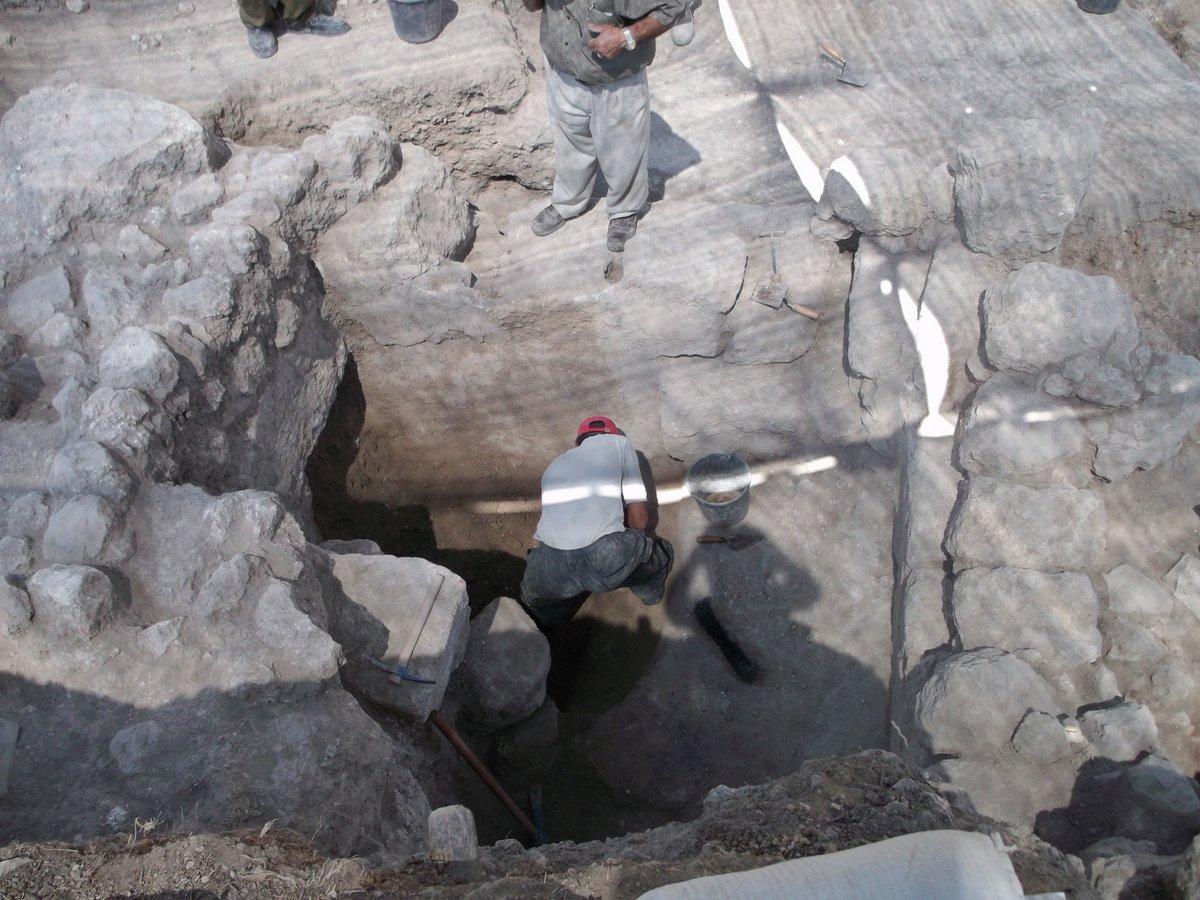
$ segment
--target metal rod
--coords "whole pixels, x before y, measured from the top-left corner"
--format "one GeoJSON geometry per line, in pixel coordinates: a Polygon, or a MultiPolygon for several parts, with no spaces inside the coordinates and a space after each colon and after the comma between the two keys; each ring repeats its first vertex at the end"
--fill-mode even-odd
{"type": "Polygon", "coordinates": [[[517,821],[535,841],[541,841],[538,830],[491,774],[466,743],[461,738],[450,723],[437,710],[433,710],[428,719],[448,740],[460,755],[504,805],[517,821]]]}

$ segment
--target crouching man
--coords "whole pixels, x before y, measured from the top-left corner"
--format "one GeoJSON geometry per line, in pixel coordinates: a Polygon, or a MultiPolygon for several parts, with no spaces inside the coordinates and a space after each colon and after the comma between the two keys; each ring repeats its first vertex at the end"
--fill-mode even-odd
{"type": "Polygon", "coordinates": [[[565,624],[577,613],[590,594],[627,587],[647,606],[660,602],[673,560],[671,543],[648,532],[649,516],[647,496],[634,447],[607,416],[585,418],[578,428],[575,447],[557,457],[546,470],[541,481],[542,511],[534,537],[538,544],[529,553],[521,590],[522,602],[543,627],[551,630],[565,624]]]}

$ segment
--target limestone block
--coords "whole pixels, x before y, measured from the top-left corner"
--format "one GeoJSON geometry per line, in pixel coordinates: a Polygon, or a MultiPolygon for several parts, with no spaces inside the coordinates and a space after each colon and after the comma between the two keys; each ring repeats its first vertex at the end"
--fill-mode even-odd
{"type": "Polygon", "coordinates": [[[926,652],[949,643],[950,637],[945,615],[943,611],[945,575],[940,568],[922,568],[910,572],[904,583],[902,602],[902,638],[900,656],[900,668],[906,675],[919,663],[926,652]]]}
{"type": "Polygon", "coordinates": [[[84,436],[107,446],[126,448],[133,451],[144,451],[149,443],[151,435],[157,430],[158,411],[140,391],[129,388],[117,388],[101,385],[86,399],[81,408],[81,429],[84,436]]]}
{"type": "Polygon", "coordinates": [[[774,309],[753,301],[745,293],[725,320],[733,331],[722,357],[732,363],[741,365],[783,363],[793,362],[805,354],[812,346],[817,336],[817,323],[784,307],[774,309]]]}
{"type": "Polygon", "coordinates": [[[1088,356],[1076,356],[1066,361],[1059,371],[1047,376],[1043,382],[1042,389],[1051,396],[1072,397],[1102,406],[1123,408],[1131,406],[1138,400],[1142,393],[1133,371],[1106,361],[1088,356]]]}
{"type": "Polygon", "coordinates": [[[353,202],[360,202],[393,177],[398,169],[392,142],[383,123],[376,118],[368,116],[353,116],[335,123],[324,135],[314,135],[305,139],[301,149],[315,160],[320,174],[329,179],[331,186],[335,191],[342,192],[353,202]]]}
{"type": "Polygon", "coordinates": [[[94,340],[106,343],[124,327],[141,324],[149,319],[145,298],[134,293],[119,270],[107,265],[97,265],[85,273],[81,286],[81,300],[86,311],[90,330],[94,340]]]}
{"type": "Polygon", "coordinates": [[[33,608],[27,592],[23,588],[4,579],[0,579],[0,627],[6,635],[15,636],[24,632],[28,627],[33,615],[33,608]]]}
{"type": "Polygon", "coordinates": [[[472,716],[489,727],[502,727],[529,716],[539,708],[545,699],[546,681],[550,665],[549,643],[517,601],[502,596],[491,603],[471,620],[464,664],[472,691],[470,707],[472,716]]]}
{"type": "Polygon", "coordinates": [[[33,549],[30,542],[27,538],[7,535],[0,539],[0,572],[15,575],[27,575],[32,571],[33,563],[33,549]]]}
{"type": "Polygon", "coordinates": [[[1152,751],[1157,747],[1158,731],[1151,709],[1140,703],[1123,701],[1113,705],[1087,711],[1080,714],[1078,719],[1081,730],[1094,747],[1096,755],[1119,762],[1132,761],[1144,752],[1152,751]]]}
{"type": "Polygon", "coordinates": [[[80,440],[67,445],[54,456],[50,469],[47,486],[55,494],[96,494],[107,498],[120,505],[127,499],[135,484],[134,480],[120,460],[110,451],[102,445],[93,441],[80,440]]]}
{"type": "Polygon", "coordinates": [[[190,181],[172,195],[170,208],[177,220],[184,224],[194,224],[204,219],[210,211],[221,203],[224,197],[224,187],[214,173],[205,173],[190,181]]]}
{"type": "Polygon", "coordinates": [[[941,567],[947,559],[943,545],[949,520],[957,499],[961,476],[951,459],[951,448],[947,442],[924,440],[908,434],[902,446],[904,452],[902,491],[896,526],[903,538],[900,548],[904,561],[912,567],[941,567]]]}
{"type": "MultiPolygon", "coordinates": [[[[1070,405],[1041,393],[1010,374],[999,373],[981,386],[964,417],[958,451],[959,462],[968,473],[990,475],[1011,480],[1022,480],[1045,473],[1079,455],[1086,445],[1086,433],[1070,405]]],[[[1086,476],[1086,468],[1082,465],[1077,468],[1086,476]]]]}
{"type": "Polygon", "coordinates": [[[0,123],[0,154],[21,170],[20,192],[34,201],[31,205],[1,204],[15,213],[1,226],[6,245],[44,233],[53,241],[65,235],[75,221],[86,216],[90,221],[129,222],[142,209],[204,172],[211,172],[226,150],[222,144],[182,109],[149,97],[83,84],[37,88],[19,98],[0,123]]]}
{"type": "Polygon", "coordinates": [[[49,519],[50,509],[46,495],[36,492],[31,492],[20,496],[9,505],[6,515],[6,530],[9,535],[20,537],[39,537],[44,530],[49,519]]]}
{"type": "Polygon", "coordinates": [[[919,228],[928,213],[924,184],[929,164],[907,147],[864,147],[831,162],[826,178],[822,200],[828,199],[837,218],[850,223],[863,234],[893,236],[910,234],[919,228]]]}
{"type": "Polygon", "coordinates": [[[475,232],[469,205],[454,184],[452,174],[437,157],[415,144],[403,143],[401,147],[401,164],[399,173],[388,185],[389,200],[397,204],[395,211],[396,218],[415,238],[418,245],[429,255],[438,258],[461,259],[475,232]]]}
{"type": "Polygon", "coordinates": [[[164,246],[145,233],[140,227],[134,224],[129,224],[122,228],[118,234],[117,247],[118,253],[125,258],[142,265],[147,265],[158,260],[166,254],[167,250],[164,246]]]}
{"type": "Polygon", "coordinates": [[[1167,574],[1166,581],[1174,596],[1200,619],[1200,558],[1185,552],[1167,574]]]}
{"type": "Polygon", "coordinates": [[[102,353],[99,364],[99,376],[101,383],[113,388],[138,390],[161,404],[178,383],[180,371],[179,361],[166,343],[159,335],[138,327],[127,327],[121,331],[102,353]]]}
{"type": "Polygon", "coordinates": [[[1057,718],[1046,713],[1034,710],[1028,713],[1021,721],[1012,738],[1012,746],[1021,758],[1038,765],[1048,765],[1067,758],[1071,751],[1070,741],[1064,728],[1057,718]]]}
{"type": "Polygon", "coordinates": [[[220,346],[241,338],[241,331],[235,322],[236,304],[231,281],[227,279],[204,275],[164,291],[161,302],[165,309],[191,326],[194,333],[207,344],[220,346]]]}
{"type": "Polygon", "coordinates": [[[103,496],[83,495],[70,498],[51,515],[42,541],[42,555],[47,561],[65,563],[113,563],[131,552],[128,542],[119,541],[119,533],[122,523],[118,510],[103,496]]]}
{"type": "Polygon", "coordinates": [[[1077,771],[1069,758],[1050,764],[1030,763],[1010,750],[1005,759],[969,757],[943,760],[926,770],[935,780],[946,781],[969,798],[970,807],[982,814],[1031,829],[1039,812],[1069,805],[1077,771]]]}
{"type": "Polygon", "coordinates": [[[1139,333],[1128,294],[1108,276],[1092,276],[1040,262],[1031,262],[987,289],[981,301],[985,354],[989,363],[997,369],[1036,374],[1048,368],[1058,368],[1077,356],[1091,356],[1133,371],[1130,355],[1139,343],[1139,333]]]}
{"type": "Polygon", "coordinates": [[[996,118],[987,120],[960,142],[954,153],[955,198],[961,217],[965,243],[973,250],[1002,258],[1028,259],[1057,247],[1085,195],[1105,124],[1105,116],[1096,108],[1073,103],[1047,112],[1045,117],[1024,119],[996,118]]]}
{"type": "Polygon", "coordinates": [[[283,218],[283,210],[271,193],[264,189],[252,189],[242,191],[227,199],[223,204],[212,211],[211,215],[213,223],[226,226],[241,225],[253,227],[262,232],[267,231],[283,218]]]}
{"type": "Polygon", "coordinates": [[[1150,671],[1166,657],[1169,651],[1164,644],[1145,627],[1125,617],[1119,617],[1102,622],[1102,630],[1108,645],[1106,657],[1110,664],[1115,666],[1119,664],[1128,669],[1150,671]]]}
{"type": "Polygon", "coordinates": [[[90,639],[111,622],[114,609],[115,588],[108,575],[99,569],[80,565],[53,565],[38,571],[29,579],[27,585],[34,612],[36,627],[45,634],[57,637],[79,637],[90,639]]]}
{"type": "Polygon", "coordinates": [[[194,273],[198,276],[208,274],[219,280],[246,274],[264,262],[268,253],[268,240],[250,225],[213,223],[196,231],[189,240],[188,249],[194,273]]]}
{"type": "Polygon", "coordinates": [[[946,545],[956,571],[974,567],[1016,566],[1049,572],[1090,570],[1095,567],[1104,545],[1106,516],[1102,500],[1090,491],[1060,486],[1033,487],[976,475],[968,480],[962,501],[949,527],[946,545]]]}
{"type": "Polygon", "coordinates": [[[244,554],[239,554],[219,564],[200,588],[190,614],[202,617],[224,612],[230,612],[239,607],[247,595],[251,584],[267,574],[266,562],[261,557],[244,554]]]}
{"type": "Polygon", "coordinates": [[[922,181],[921,187],[930,215],[939,222],[948,223],[952,221],[954,216],[954,177],[948,164],[942,163],[927,172],[922,181]]]}
{"type": "Polygon", "coordinates": [[[5,307],[6,318],[20,333],[30,334],[57,313],[70,313],[73,309],[71,290],[65,269],[60,266],[30,279],[17,287],[8,297],[5,307]]]}
{"type": "Polygon", "coordinates": [[[264,491],[239,491],[219,496],[210,514],[223,550],[229,553],[248,553],[262,557],[275,577],[292,581],[300,575],[308,544],[296,521],[284,508],[278,496],[264,491]]]}
{"type": "Polygon", "coordinates": [[[1142,400],[1129,409],[1112,411],[1106,415],[1089,421],[1088,436],[1097,446],[1092,470],[1105,480],[1116,481],[1138,470],[1150,470],[1176,455],[1184,441],[1200,419],[1200,360],[1187,355],[1155,353],[1144,381],[1142,400]]]}
{"type": "Polygon", "coordinates": [[[264,191],[283,209],[295,205],[303,198],[317,171],[317,163],[307,152],[272,148],[260,150],[253,154],[246,183],[240,192],[264,191]]]}
{"type": "Polygon", "coordinates": [[[1026,569],[1003,567],[994,569],[974,568],[959,573],[953,584],[952,605],[954,618],[963,647],[993,646],[1012,651],[1032,649],[1044,660],[1044,672],[1066,670],[1095,661],[1102,651],[1102,638],[1098,628],[1099,602],[1086,575],[1075,573],[1050,574],[1026,569]]]}
{"type": "Polygon", "coordinates": [[[28,347],[30,353],[36,355],[57,350],[70,350],[78,352],[83,349],[83,342],[87,329],[86,324],[76,317],[63,313],[56,313],[50,317],[36,330],[29,336],[28,347]]]}
{"type": "Polygon", "coordinates": [[[318,684],[337,675],[341,652],[336,642],[301,610],[295,587],[291,583],[270,577],[256,600],[252,616],[257,638],[263,647],[258,660],[268,666],[276,678],[285,682],[318,684]]]}
{"type": "MultiPolygon", "coordinates": [[[[1171,594],[1159,584],[1130,565],[1122,564],[1103,575],[1108,591],[1108,610],[1121,615],[1152,617],[1167,616],[1174,604],[1171,594]]],[[[1200,592],[1196,601],[1200,609],[1200,592]]],[[[1200,577],[1200,563],[1196,573],[1200,577]]],[[[1200,579],[1196,584],[1200,591],[1200,579]]]]}
{"type": "Polygon", "coordinates": [[[344,554],[332,556],[332,579],[324,594],[332,607],[329,630],[347,654],[343,677],[373,702],[422,722],[440,706],[450,675],[463,660],[468,639],[469,613],[465,584],[458,576],[423,560],[388,556],[344,554]],[[372,658],[434,682],[428,685],[404,680],[391,681],[389,675],[369,662],[372,658]]]}
{"type": "Polygon", "coordinates": [[[931,753],[967,756],[985,756],[1008,744],[1014,732],[1031,709],[1056,716],[1061,713],[1047,685],[1035,671],[1014,655],[995,648],[981,648],[960,653],[941,661],[918,694],[914,706],[914,722],[923,734],[926,747],[931,753]]]}
{"type": "Polygon", "coordinates": [[[162,737],[162,727],[152,719],[124,727],[114,735],[109,743],[108,750],[121,773],[127,776],[145,773],[152,765],[160,751],[159,744],[162,737]]]}
{"type": "Polygon", "coordinates": [[[459,881],[468,881],[476,879],[482,871],[479,861],[478,839],[473,814],[466,806],[454,805],[431,810],[428,820],[428,859],[432,862],[444,864],[453,878],[459,881]]]}
{"type": "Polygon", "coordinates": [[[1185,845],[1200,828],[1200,796],[1197,792],[1196,782],[1185,774],[1170,760],[1160,755],[1151,754],[1123,770],[1120,793],[1123,804],[1126,832],[1143,833],[1163,846],[1174,844],[1185,845]]]}
{"type": "Polygon", "coordinates": [[[367,539],[344,540],[333,539],[324,541],[318,546],[329,553],[340,554],[382,555],[383,551],[375,541],[367,539]]]}

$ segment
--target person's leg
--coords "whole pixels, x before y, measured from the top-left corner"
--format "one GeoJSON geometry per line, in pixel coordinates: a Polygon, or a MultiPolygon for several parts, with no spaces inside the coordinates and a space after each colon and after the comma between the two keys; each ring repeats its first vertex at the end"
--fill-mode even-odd
{"type": "Polygon", "coordinates": [[[269,0],[238,0],[239,13],[242,23],[248,28],[263,28],[274,22],[277,17],[275,10],[269,0]]]}
{"type": "Polygon", "coordinates": [[[552,630],[563,625],[572,618],[591,594],[578,582],[575,572],[574,558],[578,551],[563,551],[543,546],[534,548],[529,551],[520,590],[520,601],[533,618],[546,630],[552,630]]]}
{"type": "Polygon", "coordinates": [[[589,201],[598,163],[592,137],[592,105],[594,92],[571,77],[558,72],[546,61],[545,66],[546,98],[554,146],[556,169],[551,204],[564,219],[571,218],[582,213],[589,201]]]}
{"type": "Polygon", "coordinates": [[[304,26],[316,13],[315,0],[277,0],[280,18],[289,29],[304,26]]]}
{"type": "Polygon", "coordinates": [[[654,537],[652,553],[633,573],[625,585],[646,605],[655,605],[662,600],[665,589],[665,583],[673,564],[673,548],[669,541],[660,537],[654,537]]]}
{"type": "Polygon", "coordinates": [[[647,74],[645,70],[637,74],[605,86],[597,95],[591,130],[600,169],[608,185],[607,210],[610,220],[637,215],[644,211],[649,196],[648,173],[648,154],[651,121],[649,91],[647,74]]]}

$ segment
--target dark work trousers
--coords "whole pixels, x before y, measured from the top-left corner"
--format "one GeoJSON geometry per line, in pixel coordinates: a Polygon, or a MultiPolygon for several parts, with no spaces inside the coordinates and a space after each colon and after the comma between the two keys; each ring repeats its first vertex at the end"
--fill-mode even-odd
{"type": "Polygon", "coordinates": [[[543,626],[553,628],[563,625],[575,615],[591,593],[601,593],[627,586],[646,606],[661,602],[667,577],[673,562],[673,548],[668,541],[636,529],[627,529],[602,537],[583,549],[561,550],[543,545],[530,550],[521,589],[521,601],[543,626]]]}
{"type": "Polygon", "coordinates": [[[284,26],[299,26],[305,24],[315,12],[315,0],[238,0],[240,17],[243,24],[248,27],[263,27],[280,20],[284,26]]]}

